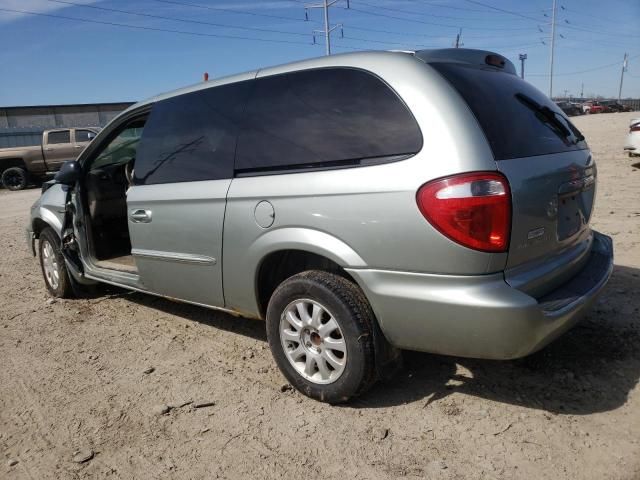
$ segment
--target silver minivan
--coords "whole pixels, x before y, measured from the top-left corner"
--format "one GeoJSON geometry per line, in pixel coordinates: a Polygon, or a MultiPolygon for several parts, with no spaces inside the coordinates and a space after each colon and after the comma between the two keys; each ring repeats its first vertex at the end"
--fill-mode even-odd
{"type": "Polygon", "coordinates": [[[535,352],[575,324],[606,284],[613,266],[612,241],[588,227],[595,198],[597,169],[583,136],[551,100],[516,75],[513,64],[498,54],[478,50],[448,49],[410,52],[367,52],[330,56],[232,76],[161,95],[132,106],[104,128],[77,161],[66,164],[33,207],[27,237],[35,256],[36,238],[46,286],[53,296],[68,297],[96,281],[266,320],[267,337],[276,362],[290,383],[309,397],[332,403],[347,401],[399,367],[400,349],[491,359],[512,359],[535,352]]]}

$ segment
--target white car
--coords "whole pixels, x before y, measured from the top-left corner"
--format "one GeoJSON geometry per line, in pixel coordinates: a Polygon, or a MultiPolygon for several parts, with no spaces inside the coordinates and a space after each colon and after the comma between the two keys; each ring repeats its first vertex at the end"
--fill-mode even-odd
{"type": "Polygon", "coordinates": [[[636,156],[640,156],[640,118],[636,118],[631,120],[629,133],[626,140],[624,148],[625,151],[628,151],[630,157],[636,156]]]}

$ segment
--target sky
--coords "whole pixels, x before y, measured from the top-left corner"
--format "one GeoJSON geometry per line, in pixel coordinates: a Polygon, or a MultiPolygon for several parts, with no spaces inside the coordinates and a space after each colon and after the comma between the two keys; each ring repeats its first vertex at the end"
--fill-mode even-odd
{"type": "MultiPolygon", "coordinates": [[[[313,43],[313,31],[323,28],[322,9],[308,9],[305,22],[305,5],[313,2],[293,0],[0,0],[0,106],[135,101],[201,81],[204,71],[212,78],[326,54],[323,35],[317,35],[313,43]]],[[[460,30],[463,47],[492,50],[510,58],[520,72],[519,53],[526,53],[525,79],[548,94],[552,0],[350,0],[338,0],[330,10],[330,25],[337,26],[332,35],[332,54],[360,50],[406,50],[451,47],[460,30]]],[[[579,96],[583,87],[585,96],[600,95],[617,98],[624,53],[630,54],[621,97],[640,97],[640,0],[557,0],[556,35],[553,87],[554,96],[579,96]]]]}

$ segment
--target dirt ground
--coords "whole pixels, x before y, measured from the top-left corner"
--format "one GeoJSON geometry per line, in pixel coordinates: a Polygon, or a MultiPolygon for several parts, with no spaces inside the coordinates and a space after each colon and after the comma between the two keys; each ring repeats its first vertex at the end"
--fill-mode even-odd
{"type": "Polygon", "coordinates": [[[38,263],[26,250],[23,231],[30,205],[40,193],[37,189],[21,192],[0,191],[0,451],[0,479],[84,478],[148,479],[275,478],[372,479],[405,478],[484,479],[640,479],[640,225],[640,159],[634,162],[621,151],[630,118],[636,114],[596,114],[574,119],[585,134],[598,163],[599,181],[594,227],[614,237],[617,263],[612,279],[594,310],[580,325],[542,351],[526,359],[508,362],[479,361],[413,353],[405,354],[405,370],[392,381],[380,385],[350,405],[335,407],[317,403],[287,388],[268,351],[263,323],[121,290],[102,290],[93,298],[51,302],[45,290],[38,263]]]}

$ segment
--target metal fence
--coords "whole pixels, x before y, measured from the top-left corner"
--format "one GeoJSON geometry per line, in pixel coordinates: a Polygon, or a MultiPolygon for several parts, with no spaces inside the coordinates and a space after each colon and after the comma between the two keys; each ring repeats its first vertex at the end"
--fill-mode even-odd
{"type": "Polygon", "coordinates": [[[633,109],[632,110],[636,111],[640,110],[640,99],[621,99],[620,102],[622,105],[629,106],[633,109]]]}
{"type": "Polygon", "coordinates": [[[0,148],[9,148],[39,145],[41,142],[42,134],[44,128],[33,127],[31,128],[0,128],[0,148]]]}
{"type": "Polygon", "coordinates": [[[130,106],[132,102],[123,102],[119,103],[65,105],[15,107],[0,107],[0,148],[6,148],[38,145],[41,141],[42,132],[47,129],[58,128],[87,127],[103,127],[112,119],[122,111],[130,106]]]}

